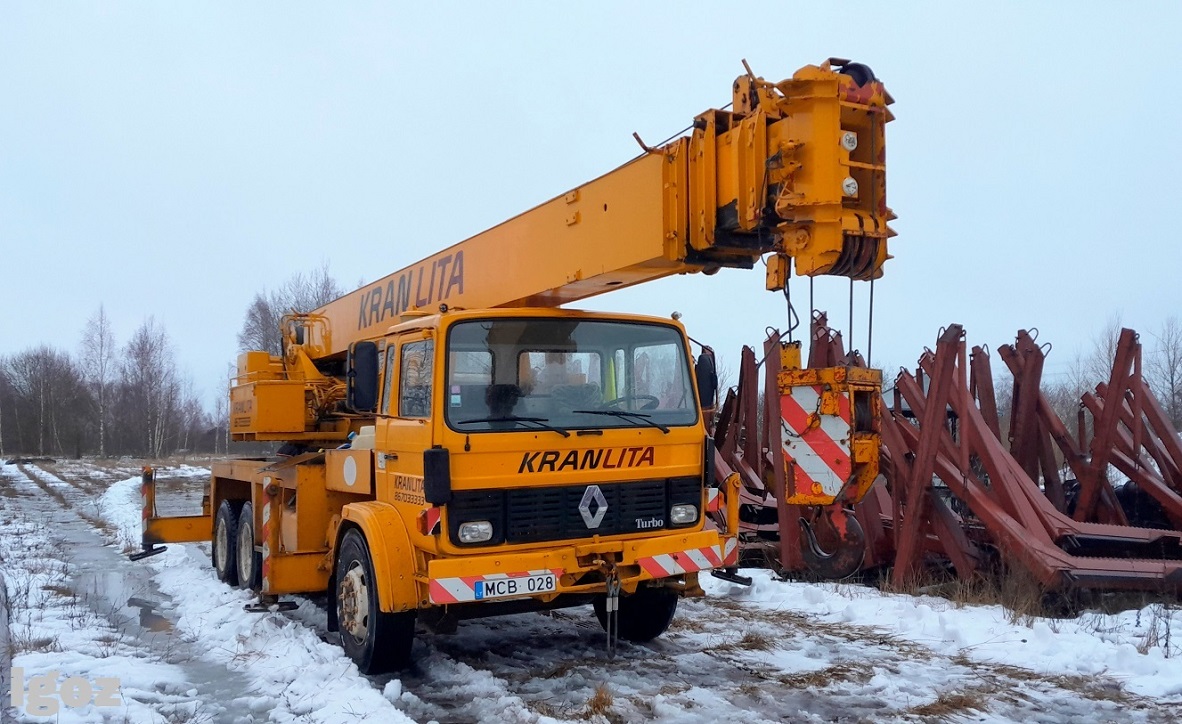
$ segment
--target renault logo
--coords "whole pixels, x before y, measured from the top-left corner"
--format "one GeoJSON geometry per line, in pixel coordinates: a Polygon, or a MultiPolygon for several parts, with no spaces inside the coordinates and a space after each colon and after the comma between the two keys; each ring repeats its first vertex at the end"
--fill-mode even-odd
{"type": "Polygon", "coordinates": [[[592,485],[587,487],[579,505],[578,509],[588,529],[594,529],[599,527],[605,516],[608,505],[606,499],[598,485],[592,485]]]}

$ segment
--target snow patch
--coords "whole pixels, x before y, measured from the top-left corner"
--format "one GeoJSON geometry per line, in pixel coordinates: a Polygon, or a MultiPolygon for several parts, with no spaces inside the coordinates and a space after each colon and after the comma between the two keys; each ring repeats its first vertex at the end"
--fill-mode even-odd
{"type": "Polygon", "coordinates": [[[789,610],[832,623],[851,623],[872,627],[887,635],[918,644],[949,657],[963,656],[971,660],[1014,666],[1049,675],[1090,676],[1105,675],[1123,683],[1131,693],[1182,703],[1182,677],[1178,672],[1177,657],[1182,651],[1178,643],[1167,644],[1166,630],[1182,633],[1182,611],[1156,604],[1114,614],[1088,612],[1075,619],[1034,618],[1030,626],[1008,622],[1009,612],[997,605],[960,605],[942,598],[885,593],[864,586],[838,583],[818,584],[779,581],[766,570],[744,570],[755,581],[749,589],[706,576],[701,580],[708,596],[729,598],[767,609],[789,610]]]}
{"type": "MultiPolygon", "coordinates": [[[[183,634],[201,642],[207,658],[249,678],[260,697],[243,703],[244,708],[260,713],[267,712],[274,721],[344,723],[367,717],[386,722],[412,722],[362,674],[338,646],[322,641],[313,630],[278,613],[257,614],[244,612],[243,606],[254,601],[254,595],[228,587],[217,580],[208,557],[194,546],[170,544],[164,553],[141,562],[154,568],[154,579],[161,591],[174,599],[177,629],[183,634]]],[[[104,518],[116,528],[119,543],[139,543],[141,524],[140,477],[132,477],[112,485],[100,499],[99,509],[104,518]]],[[[208,475],[208,470],[194,469],[193,476],[208,475]]]]}

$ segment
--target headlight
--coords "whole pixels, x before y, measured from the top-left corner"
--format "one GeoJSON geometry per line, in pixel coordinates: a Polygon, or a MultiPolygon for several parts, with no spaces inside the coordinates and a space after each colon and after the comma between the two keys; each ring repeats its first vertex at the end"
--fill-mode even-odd
{"type": "Polygon", "coordinates": [[[673,525],[687,525],[696,522],[698,518],[698,511],[697,506],[686,504],[672,506],[670,510],[670,519],[673,525]]]}
{"type": "Polygon", "coordinates": [[[467,544],[484,542],[492,539],[493,527],[490,521],[474,521],[464,523],[459,526],[458,535],[460,541],[467,544]]]}

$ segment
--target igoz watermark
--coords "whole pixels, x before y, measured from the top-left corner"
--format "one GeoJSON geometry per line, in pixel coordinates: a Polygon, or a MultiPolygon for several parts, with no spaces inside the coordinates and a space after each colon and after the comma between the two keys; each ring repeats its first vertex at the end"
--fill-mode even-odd
{"type": "Polygon", "coordinates": [[[62,705],[72,708],[80,708],[92,704],[97,707],[117,707],[123,704],[120,695],[120,679],[116,677],[98,677],[92,681],[80,676],[67,677],[58,687],[59,672],[53,671],[31,677],[26,684],[23,668],[15,666],[12,670],[11,691],[11,705],[19,711],[24,710],[27,714],[35,716],[53,716],[59,713],[62,705]]]}

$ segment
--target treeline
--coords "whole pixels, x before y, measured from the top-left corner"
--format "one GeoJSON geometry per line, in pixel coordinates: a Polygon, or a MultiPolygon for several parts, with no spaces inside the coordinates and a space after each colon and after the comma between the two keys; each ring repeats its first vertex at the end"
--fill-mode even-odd
{"type": "MultiPolygon", "coordinates": [[[[167,331],[150,317],[122,344],[114,338],[111,322],[102,305],[87,322],[75,353],[43,344],[11,355],[0,355],[0,459],[20,455],[75,457],[86,455],[160,458],[180,452],[223,453],[233,449],[228,439],[228,401],[220,380],[213,411],[204,408],[191,378],[181,372],[167,331]]],[[[341,295],[342,291],[325,264],[310,273],[296,273],[276,290],[257,292],[246,311],[238,339],[240,349],[263,349],[279,355],[281,316],[291,311],[310,311],[341,295]]]]}
{"type": "Polygon", "coordinates": [[[166,330],[150,317],[121,346],[116,342],[106,310],[100,306],[87,323],[76,354],[44,344],[0,359],[0,456],[27,455],[76,457],[86,454],[105,456],[127,455],[157,458],[180,451],[213,451],[224,448],[224,420],[219,421],[202,406],[191,379],[178,371],[174,350],[166,330]]]}

